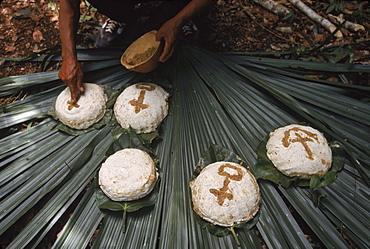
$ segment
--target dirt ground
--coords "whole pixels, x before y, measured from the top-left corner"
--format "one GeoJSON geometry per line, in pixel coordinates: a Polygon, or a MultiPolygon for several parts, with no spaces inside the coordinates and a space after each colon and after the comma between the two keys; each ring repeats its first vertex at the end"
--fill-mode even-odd
{"type": "MultiPolygon", "coordinates": [[[[293,14],[288,18],[274,14],[253,1],[243,0],[228,1],[224,0],[217,0],[211,9],[194,20],[201,32],[199,41],[199,45],[214,51],[275,52],[308,50],[323,43],[327,46],[335,44],[349,44],[352,53],[353,63],[370,64],[369,44],[370,12],[365,10],[369,8],[369,1],[335,1],[343,3],[343,7],[346,18],[352,18],[354,12],[363,9],[359,17],[355,21],[361,23],[365,29],[355,32],[343,30],[344,38],[333,38],[327,43],[330,33],[315,23],[288,2],[282,1],[277,1],[290,9],[293,14]],[[285,32],[278,31],[283,29],[289,30],[285,32]]],[[[23,58],[38,53],[43,53],[45,49],[56,50],[60,42],[58,30],[58,8],[59,0],[2,0],[1,5],[0,26],[1,30],[0,37],[0,57],[8,57],[23,58]]],[[[85,47],[94,47],[94,43],[87,35],[95,34],[99,31],[90,24],[101,25],[108,19],[83,1],[81,5],[82,17],[80,23],[79,33],[85,35],[79,36],[78,45],[85,47]]],[[[40,71],[40,63],[22,62],[15,62],[0,60],[0,77],[32,73],[40,71]]],[[[153,20],[147,18],[152,12],[153,3],[140,6],[142,13],[138,18],[137,25],[128,30],[130,35],[139,37],[153,20]]],[[[306,4],[323,16],[327,17],[326,11],[330,8],[330,1],[315,1],[305,0],[306,4]]],[[[55,70],[60,65],[55,65],[47,70],[55,70]]],[[[348,62],[348,58],[340,62],[348,62]]],[[[339,12],[332,11],[331,13],[338,14],[339,12]]],[[[313,56],[320,57],[315,53],[313,56]]]]}

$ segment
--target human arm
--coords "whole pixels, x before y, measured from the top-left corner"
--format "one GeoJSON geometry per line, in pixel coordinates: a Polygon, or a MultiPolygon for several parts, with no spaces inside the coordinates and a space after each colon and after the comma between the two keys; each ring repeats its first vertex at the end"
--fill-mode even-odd
{"type": "Polygon", "coordinates": [[[79,0],[60,0],[59,25],[59,30],[61,39],[62,47],[62,65],[59,72],[58,76],[69,88],[71,92],[71,104],[77,103],[80,93],[84,91],[82,84],[83,73],[81,69],[80,64],[77,60],[76,47],[76,41],[75,43],[80,12],[79,4],[80,4],[79,0]]]}
{"type": "Polygon", "coordinates": [[[159,59],[160,62],[164,62],[171,57],[175,49],[181,29],[188,21],[196,15],[212,5],[214,1],[210,0],[192,0],[174,17],[169,20],[161,26],[156,35],[156,39],[159,40],[164,39],[165,44],[164,49],[159,59]]]}

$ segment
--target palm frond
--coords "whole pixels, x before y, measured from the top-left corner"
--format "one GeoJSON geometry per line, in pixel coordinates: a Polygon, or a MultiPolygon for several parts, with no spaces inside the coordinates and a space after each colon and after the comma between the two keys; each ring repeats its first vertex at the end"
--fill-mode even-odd
{"type": "MultiPolygon", "coordinates": [[[[313,63],[250,57],[239,54],[220,54],[193,47],[180,47],[178,53],[154,74],[144,75],[127,71],[119,64],[120,50],[103,56],[89,49],[87,58],[99,61],[84,66],[85,81],[108,85],[117,91],[138,81],[166,79],[173,85],[170,114],[162,125],[160,131],[161,140],[154,149],[159,158],[161,179],[159,187],[159,198],[155,206],[146,208],[128,216],[126,233],[121,232],[121,213],[99,210],[90,184],[114,139],[111,125],[77,136],[70,136],[53,128],[57,123],[49,117],[34,127],[6,136],[0,140],[1,157],[0,236],[5,236],[26,213],[33,209],[39,210],[19,234],[11,241],[9,248],[35,248],[74,202],[78,204],[54,244],[54,248],[86,248],[114,247],[121,248],[239,248],[231,236],[218,237],[202,228],[192,208],[189,183],[194,177],[193,172],[198,160],[211,143],[227,148],[241,157],[253,171],[257,159],[256,148],[263,138],[277,127],[292,123],[304,122],[316,127],[331,138],[340,142],[346,149],[346,164],[334,183],[318,191],[327,197],[321,199],[319,207],[314,206],[308,189],[297,187],[284,188],[263,180],[259,180],[263,200],[257,225],[250,230],[236,229],[242,248],[262,248],[261,240],[270,248],[308,248],[312,245],[305,235],[307,225],[318,241],[328,248],[351,248],[346,236],[360,248],[367,248],[370,244],[367,234],[369,221],[369,131],[370,111],[369,104],[351,97],[359,92],[363,95],[368,95],[370,87],[352,85],[305,77],[308,69],[310,74],[360,72],[370,72],[369,66],[313,63]]],[[[48,72],[22,76],[14,76],[0,79],[0,96],[8,96],[28,88],[43,86],[47,89],[4,107],[0,119],[0,129],[5,130],[40,117],[45,118],[52,103],[64,86],[57,76],[57,72],[48,72]]]]}

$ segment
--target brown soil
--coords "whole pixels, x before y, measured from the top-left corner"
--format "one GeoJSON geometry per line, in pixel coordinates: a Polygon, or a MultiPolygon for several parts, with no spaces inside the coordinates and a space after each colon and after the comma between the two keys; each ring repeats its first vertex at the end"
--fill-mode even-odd
{"type": "MultiPolygon", "coordinates": [[[[208,13],[194,19],[201,32],[200,45],[214,51],[268,52],[272,51],[279,52],[296,50],[300,51],[311,48],[320,44],[331,35],[322,28],[316,29],[314,23],[301,12],[285,1],[278,1],[294,11],[295,16],[287,19],[274,14],[252,1],[244,0],[236,0],[232,1],[218,0],[208,13]],[[291,33],[281,33],[278,28],[291,28],[291,33]]],[[[0,57],[12,57],[24,58],[47,49],[55,49],[60,43],[58,31],[58,0],[21,0],[17,1],[3,0],[1,4],[0,27],[2,31],[0,35],[0,57]]],[[[344,38],[331,40],[328,45],[351,43],[351,47],[354,57],[353,63],[369,64],[370,59],[369,44],[370,16],[367,9],[356,21],[361,23],[367,31],[350,32],[344,29],[344,38]]],[[[21,62],[13,62],[0,60],[0,77],[26,74],[39,71],[41,63],[21,62]]],[[[103,24],[106,18],[81,2],[81,11],[86,20],[80,24],[79,34],[95,34],[99,31],[87,23],[103,24]]],[[[137,25],[129,30],[133,36],[141,36],[151,21],[146,18],[154,4],[141,5],[143,15],[138,18],[137,25]]],[[[305,0],[306,4],[323,16],[327,18],[326,11],[330,5],[330,1],[315,1],[305,0]]],[[[353,1],[338,1],[344,3],[345,13],[352,13],[360,7],[353,1]]],[[[86,36],[79,36],[78,45],[86,47],[94,47],[94,42],[86,36]]],[[[362,1],[364,11],[370,5],[367,1],[362,1]]],[[[58,63],[46,70],[54,70],[58,68],[58,63]]],[[[320,57],[315,53],[313,56],[320,57]]]]}

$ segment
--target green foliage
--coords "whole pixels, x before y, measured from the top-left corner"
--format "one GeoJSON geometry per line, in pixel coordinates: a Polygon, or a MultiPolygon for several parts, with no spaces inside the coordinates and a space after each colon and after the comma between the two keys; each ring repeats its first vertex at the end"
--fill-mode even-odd
{"type": "Polygon", "coordinates": [[[92,6],[88,1],[84,1],[85,5],[87,6],[87,10],[86,13],[81,14],[79,19],[79,23],[84,23],[91,20],[93,18],[92,15],[93,14],[97,12],[97,9],[92,6]]]}
{"type": "Polygon", "coordinates": [[[218,145],[212,144],[211,144],[199,160],[197,165],[195,169],[195,174],[199,174],[206,166],[210,164],[218,161],[222,161],[233,162],[241,165],[249,169],[249,167],[245,166],[245,162],[241,161],[243,160],[233,152],[228,149],[222,147],[218,145]]]}
{"type": "Polygon", "coordinates": [[[19,10],[18,12],[17,10],[13,16],[16,19],[25,19],[29,18],[31,13],[33,13],[32,11],[28,10],[19,10]]]}
{"type": "Polygon", "coordinates": [[[334,46],[323,50],[323,57],[324,55],[326,59],[332,63],[334,62],[335,63],[342,62],[353,63],[354,55],[354,53],[351,46],[349,44],[345,44],[341,46],[334,46]]]}
{"type": "Polygon", "coordinates": [[[85,21],[90,21],[92,18],[92,16],[83,14],[81,16],[80,14],[79,22],[82,23],[87,22],[85,21]]]}
{"type": "Polygon", "coordinates": [[[326,11],[327,14],[330,13],[337,15],[342,14],[344,15],[344,19],[351,21],[356,23],[365,21],[364,19],[369,12],[369,8],[365,9],[364,8],[364,2],[362,1],[353,1],[350,3],[359,4],[357,9],[349,13],[347,11],[345,8],[345,5],[343,1],[337,0],[330,0],[330,4],[326,11]]]}
{"type": "Polygon", "coordinates": [[[279,171],[274,166],[267,156],[266,144],[268,140],[268,136],[264,138],[264,140],[258,145],[257,150],[258,160],[254,170],[256,179],[262,179],[271,181],[284,187],[287,188],[293,183],[298,181],[298,177],[289,177],[283,174],[279,171]]]}
{"type": "MultiPolygon", "coordinates": [[[[45,119],[37,125],[20,132],[9,133],[0,140],[0,190],[0,243],[21,221],[25,214],[34,213],[33,217],[23,229],[12,237],[9,248],[37,248],[52,229],[59,226],[62,217],[67,217],[67,221],[53,248],[127,248],[256,248],[262,248],[261,239],[268,248],[309,248],[318,243],[327,248],[352,248],[344,236],[349,238],[358,248],[368,248],[370,244],[368,233],[369,215],[369,136],[370,104],[352,96],[359,95],[367,97],[370,91],[369,87],[322,80],[320,76],[363,73],[370,73],[369,66],[352,64],[309,62],[248,56],[244,53],[214,53],[194,47],[180,46],[175,55],[154,73],[165,79],[173,86],[170,103],[171,111],[161,128],[160,142],[153,147],[160,163],[161,175],[158,198],[154,206],[143,208],[126,216],[126,232],[122,234],[122,211],[100,210],[93,188],[89,187],[100,165],[108,155],[125,144],[142,143],[142,139],[130,138],[131,132],[117,128],[114,120],[100,129],[76,136],[72,136],[53,128],[58,123],[47,115],[50,106],[65,85],[58,79],[56,71],[0,78],[0,95],[5,98],[31,88],[39,90],[1,109],[0,130],[6,131],[37,119],[45,119]],[[215,236],[198,224],[199,217],[192,211],[189,183],[194,176],[194,168],[210,142],[229,149],[242,158],[256,175],[257,147],[266,135],[277,127],[287,124],[302,122],[313,124],[332,140],[340,142],[336,146],[345,148],[337,156],[343,160],[331,167],[338,175],[333,183],[312,191],[307,184],[285,188],[268,180],[258,180],[263,201],[258,214],[258,222],[250,228],[236,228],[239,247],[232,236],[215,236]],[[307,241],[306,228],[313,235],[307,241]],[[320,77],[308,79],[307,74],[320,77]]],[[[131,84],[147,80],[149,76],[125,70],[119,63],[122,50],[78,50],[78,59],[93,62],[82,67],[89,81],[103,84],[117,91],[131,84]]],[[[334,175],[312,182],[313,187],[330,183],[334,175]]],[[[52,57],[56,62],[61,58],[52,57]]]]}
{"type": "Polygon", "coordinates": [[[97,11],[97,9],[92,6],[89,2],[85,0],[84,3],[85,1],[86,6],[87,6],[90,13],[98,12],[97,11]]]}
{"type": "Polygon", "coordinates": [[[344,3],[339,0],[330,0],[330,5],[327,9],[326,11],[327,15],[329,13],[335,12],[333,13],[340,13],[344,11],[344,3]]]}
{"type": "Polygon", "coordinates": [[[286,22],[287,20],[289,24],[292,24],[297,18],[297,17],[293,9],[289,8],[288,11],[289,9],[289,13],[282,18],[282,21],[286,20],[286,22]]]}
{"type": "Polygon", "coordinates": [[[158,160],[154,153],[150,147],[154,140],[158,138],[159,134],[158,129],[151,133],[145,134],[137,134],[132,128],[124,129],[121,127],[114,121],[116,123],[115,128],[112,129],[112,134],[114,141],[108,150],[107,153],[108,156],[114,153],[119,150],[127,148],[134,148],[142,150],[148,153],[152,158],[155,163],[158,163],[158,160]]]}
{"type": "Polygon", "coordinates": [[[330,171],[326,173],[321,177],[316,175],[311,177],[309,185],[312,190],[315,190],[321,187],[324,187],[329,185],[333,183],[335,180],[337,176],[336,172],[330,171]]]}
{"type": "Polygon", "coordinates": [[[369,13],[369,9],[367,8],[366,12],[363,7],[364,5],[364,4],[362,1],[361,4],[360,3],[359,8],[351,13],[351,17],[357,19],[361,19],[365,16],[364,15],[369,13]]]}
{"type": "Polygon", "coordinates": [[[57,10],[57,6],[55,2],[53,1],[49,1],[47,6],[53,11],[56,11],[57,10]]]}
{"type": "Polygon", "coordinates": [[[310,62],[319,62],[342,63],[353,63],[354,57],[354,50],[351,43],[346,44],[334,45],[330,45],[331,37],[329,36],[324,42],[317,44],[310,40],[310,38],[306,36],[306,39],[311,42],[312,48],[310,48],[303,46],[292,46],[288,48],[288,51],[281,53],[274,53],[277,54],[281,54],[285,58],[289,59],[300,60],[310,62]]]}

